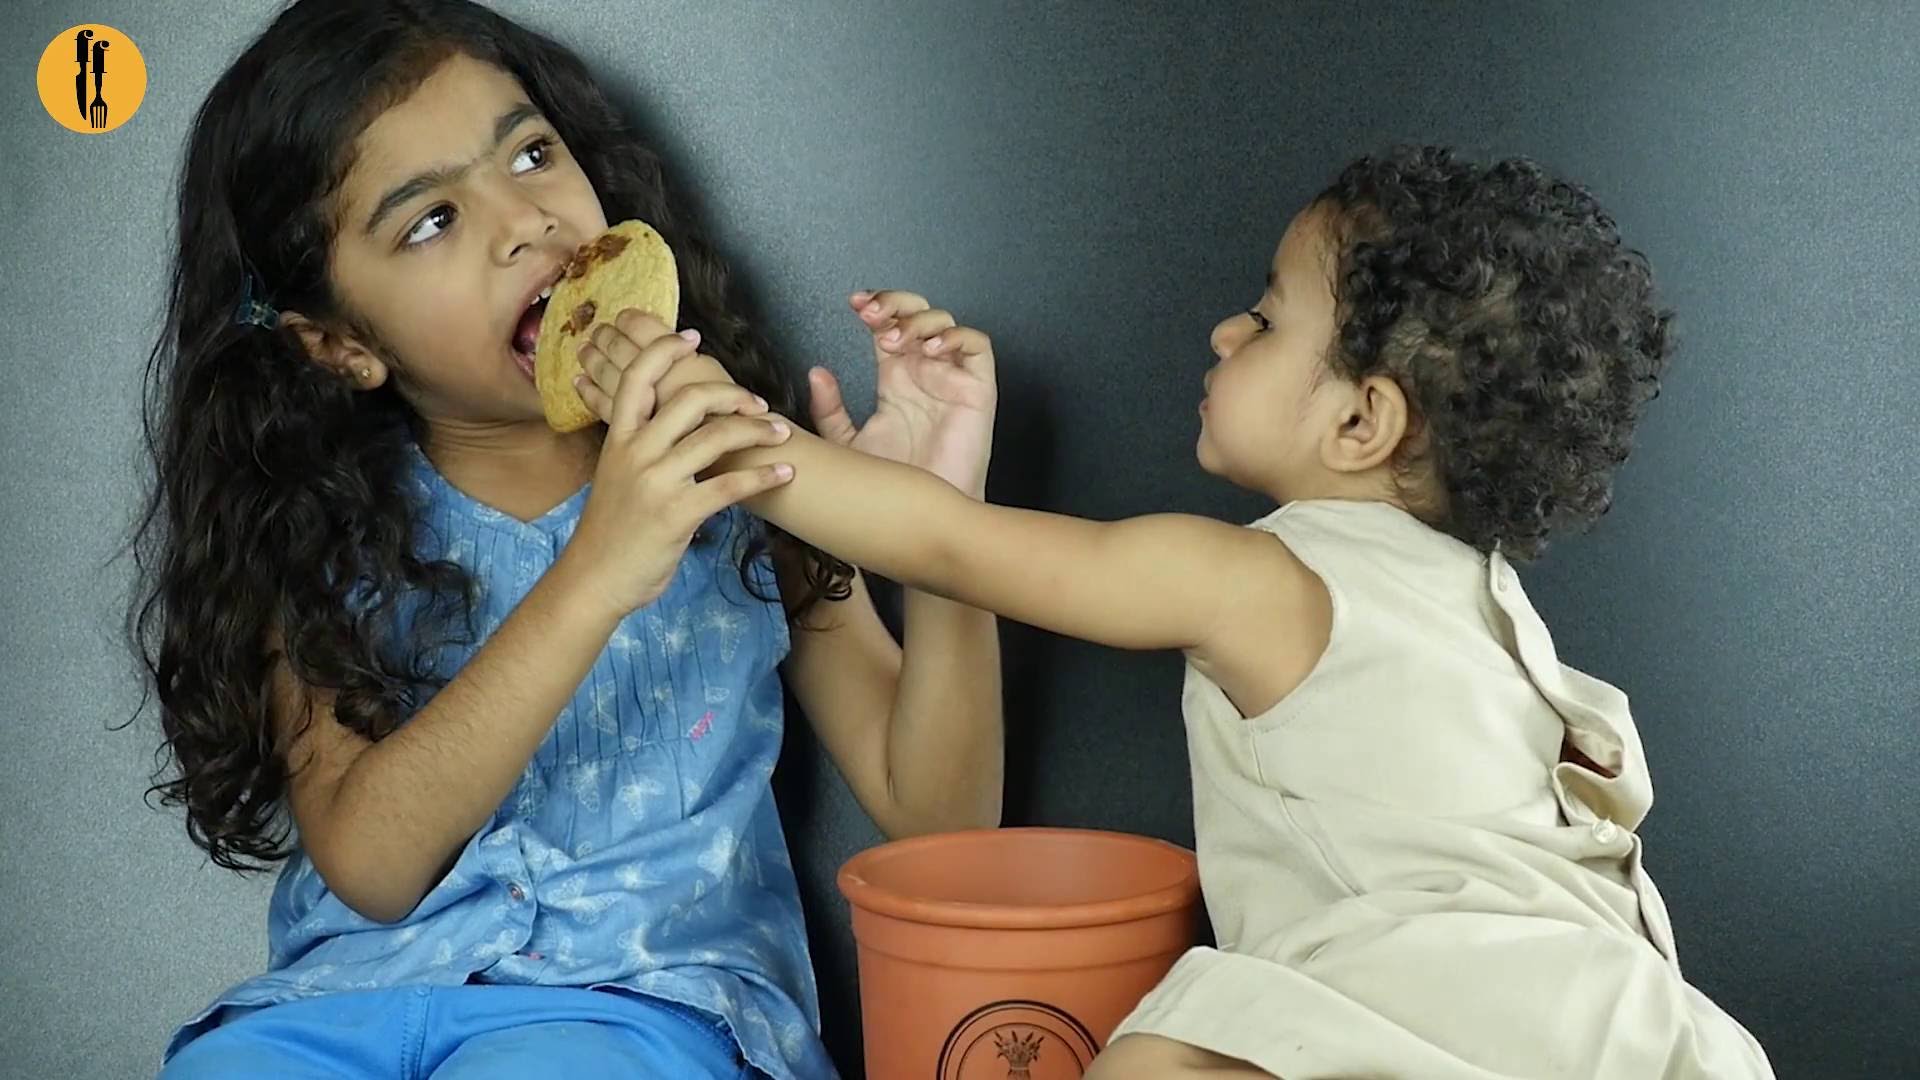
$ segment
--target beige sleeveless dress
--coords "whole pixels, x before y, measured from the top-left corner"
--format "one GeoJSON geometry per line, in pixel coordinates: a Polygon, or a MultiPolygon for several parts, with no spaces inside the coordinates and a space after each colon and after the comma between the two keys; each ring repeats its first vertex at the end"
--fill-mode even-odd
{"type": "Polygon", "coordinates": [[[1651,804],[1651,784],[1624,694],[1559,663],[1548,633],[1504,558],[1484,555],[1384,503],[1320,501],[1290,504],[1252,526],[1276,535],[1329,587],[1333,630],[1325,655],[1299,688],[1265,714],[1246,720],[1215,684],[1189,666],[1182,698],[1193,772],[1196,835],[1202,883],[1220,948],[1192,950],[1115,1033],[1153,1033],[1251,1062],[1285,1079],[1399,1077],[1421,1080],[1512,1080],[1772,1077],[1762,1049],[1742,1027],[1681,978],[1666,908],[1642,866],[1637,828],[1651,804]],[[1562,759],[1564,743],[1601,768],[1562,759]]]}

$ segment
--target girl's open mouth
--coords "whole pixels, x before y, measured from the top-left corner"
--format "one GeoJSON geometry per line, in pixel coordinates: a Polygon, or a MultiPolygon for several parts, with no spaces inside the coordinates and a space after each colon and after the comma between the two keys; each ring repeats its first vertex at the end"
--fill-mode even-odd
{"type": "Polygon", "coordinates": [[[509,344],[511,353],[516,364],[530,380],[534,377],[536,352],[541,322],[552,292],[549,285],[521,315],[509,344]]]}

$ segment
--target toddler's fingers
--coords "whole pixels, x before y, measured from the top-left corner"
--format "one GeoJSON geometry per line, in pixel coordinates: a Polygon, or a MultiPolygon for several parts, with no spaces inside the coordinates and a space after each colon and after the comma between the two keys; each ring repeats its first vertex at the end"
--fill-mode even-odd
{"type": "Polygon", "coordinates": [[[877,339],[881,347],[894,352],[905,351],[912,348],[922,341],[954,326],[956,322],[950,312],[939,309],[929,309],[897,320],[895,326],[880,334],[877,339]]]}
{"type": "Polygon", "coordinates": [[[844,398],[836,377],[827,368],[815,367],[809,372],[810,390],[810,412],[814,420],[815,428],[824,439],[843,445],[850,444],[857,432],[844,403],[844,398]]]}
{"type": "Polygon", "coordinates": [[[857,314],[871,328],[877,330],[886,328],[895,319],[925,311],[930,306],[926,298],[914,293],[898,290],[883,290],[871,294],[867,302],[857,307],[857,314]]]}
{"type": "Polygon", "coordinates": [[[970,327],[953,326],[928,339],[922,347],[929,355],[947,354],[958,360],[968,357],[992,357],[992,345],[990,337],[983,332],[970,327]]]}

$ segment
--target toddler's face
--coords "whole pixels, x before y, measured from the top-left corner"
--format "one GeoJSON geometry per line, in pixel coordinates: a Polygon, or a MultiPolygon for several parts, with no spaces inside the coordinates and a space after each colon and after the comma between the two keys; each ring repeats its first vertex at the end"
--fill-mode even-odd
{"type": "Polygon", "coordinates": [[[1320,389],[1335,378],[1323,365],[1336,325],[1331,262],[1325,238],[1325,211],[1310,206],[1291,221],[1271,261],[1266,288],[1253,308],[1225,319],[1214,328],[1209,343],[1218,360],[1207,375],[1196,456],[1205,471],[1286,502],[1318,464],[1322,439],[1337,422],[1320,389]]]}

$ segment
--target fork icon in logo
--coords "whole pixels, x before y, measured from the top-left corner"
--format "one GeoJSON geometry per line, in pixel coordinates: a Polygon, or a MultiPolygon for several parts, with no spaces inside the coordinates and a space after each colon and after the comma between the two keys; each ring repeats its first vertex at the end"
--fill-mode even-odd
{"type": "Polygon", "coordinates": [[[79,70],[75,79],[76,102],[82,120],[98,131],[108,126],[109,109],[103,94],[106,52],[111,42],[104,40],[94,41],[94,30],[84,29],[75,34],[76,60],[79,70]],[[94,97],[90,108],[87,99],[86,84],[89,68],[93,74],[94,97]]]}

